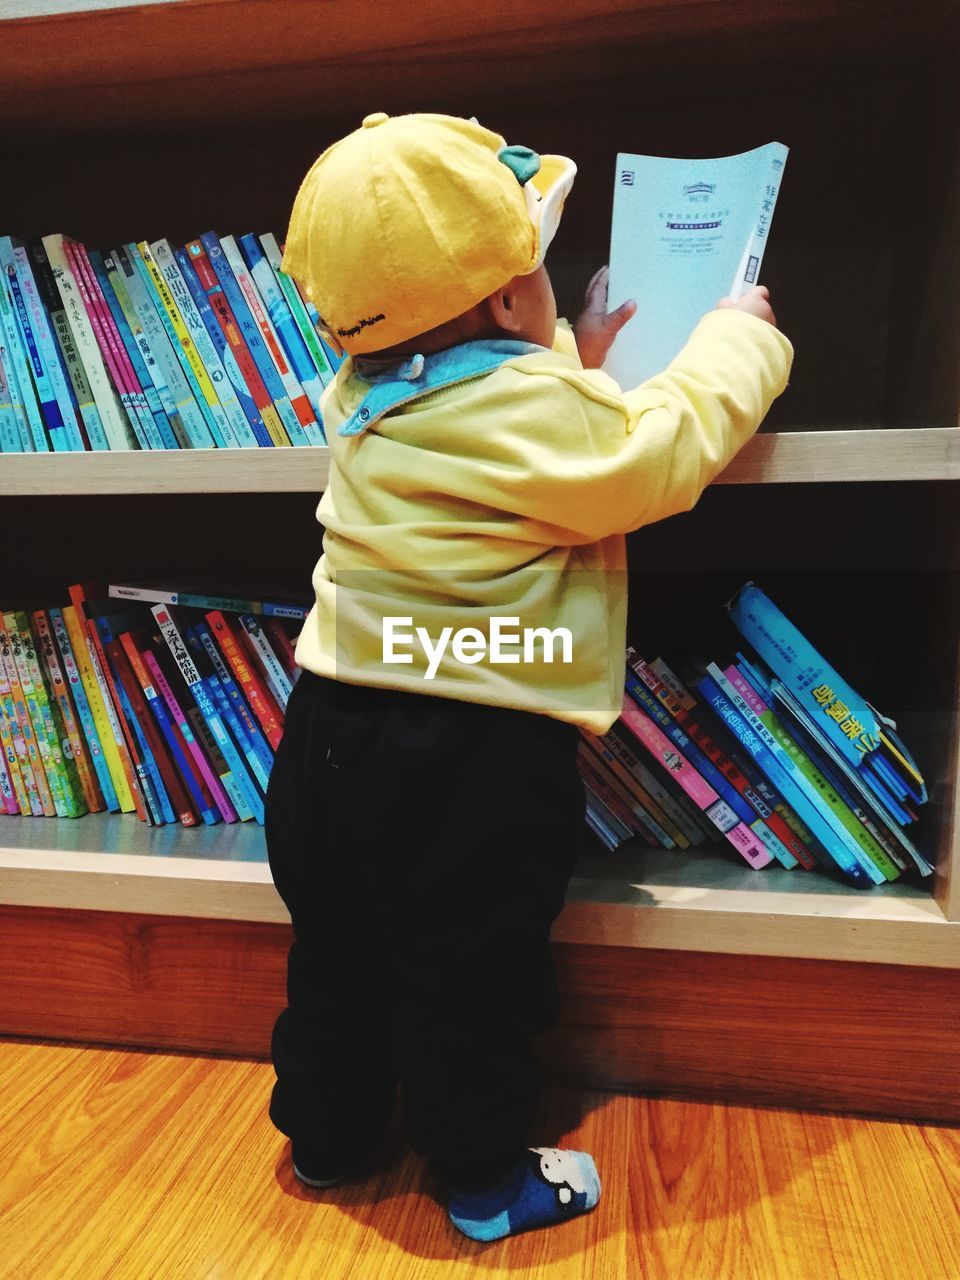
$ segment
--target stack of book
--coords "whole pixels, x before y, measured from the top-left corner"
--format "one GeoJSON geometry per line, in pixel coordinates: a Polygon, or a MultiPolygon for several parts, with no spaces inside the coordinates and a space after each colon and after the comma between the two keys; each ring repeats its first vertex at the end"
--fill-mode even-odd
{"type": "Polygon", "coordinates": [[[138,586],[77,584],[69,589],[69,605],[30,612],[13,610],[0,613],[0,813],[74,818],[90,811],[134,812],[149,825],[181,822],[184,826],[263,819],[266,785],[283,730],[285,706],[298,672],[293,645],[307,611],[306,603],[275,603],[160,591],[138,586]]]}
{"type": "Polygon", "coordinates": [[[208,232],[177,249],[167,240],[132,243],[102,253],[57,233],[26,243],[0,235],[0,452],[253,447],[325,444],[319,400],[340,362],[320,334],[320,317],[293,280],[280,270],[282,250],[273,234],[218,237],[208,232]]]}
{"type": "Polygon", "coordinates": [[[652,847],[683,850],[711,839],[729,842],[750,867],[826,868],[857,888],[893,881],[909,869],[925,877],[934,869],[907,834],[928,797],[924,779],[891,722],[852,689],[759,587],[749,582],[726,604],[727,613],[749,647],[727,663],[708,662],[685,683],[661,658],[647,660],[629,647],[622,718],[602,738],[584,732],[578,759],[588,798],[587,824],[610,850],[636,835],[652,847]]]}

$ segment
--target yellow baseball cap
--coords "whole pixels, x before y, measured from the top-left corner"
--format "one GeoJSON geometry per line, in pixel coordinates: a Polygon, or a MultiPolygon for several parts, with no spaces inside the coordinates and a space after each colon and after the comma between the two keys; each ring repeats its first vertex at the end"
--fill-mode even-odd
{"type": "Polygon", "coordinates": [[[332,335],[348,353],[357,354],[386,348],[413,338],[466,311],[514,277],[537,270],[554,235],[577,169],[570,159],[507,146],[503,138],[472,120],[435,114],[367,115],[361,127],[324,151],[308,171],[294,200],[281,268],[301,283],[332,335]]]}

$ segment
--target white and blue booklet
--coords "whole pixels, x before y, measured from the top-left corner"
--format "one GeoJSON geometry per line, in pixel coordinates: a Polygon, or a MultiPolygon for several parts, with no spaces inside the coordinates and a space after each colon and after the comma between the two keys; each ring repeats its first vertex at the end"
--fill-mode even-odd
{"type": "Polygon", "coordinates": [[[789,148],[774,142],[742,154],[710,159],[684,159],[620,153],[617,158],[611,238],[608,308],[612,310],[632,297],[639,309],[616,338],[603,368],[625,388],[632,388],[664,369],[681,350],[700,318],[724,297],[739,299],[757,280],[789,148]]]}

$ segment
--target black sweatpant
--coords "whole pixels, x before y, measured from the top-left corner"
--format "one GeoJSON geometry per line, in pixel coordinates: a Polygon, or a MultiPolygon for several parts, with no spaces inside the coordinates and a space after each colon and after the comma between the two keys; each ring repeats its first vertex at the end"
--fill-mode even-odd
{"type": "Polygon", "coordinates": [[[583,830],[585,795],[574,763],[578,734],[575,726],[546,716],[423,695],[344,684],[303,672],[294,687],[267,795],[266,836],[273,880],[291,915],[295,938],[288,959],[287,1006],[277,1020],[271,1045],[276,1076],[269,1115],[279,1131],[329,1156],[329,1166],[349,1165],[376,1147],[390,1122],[399,1084],[411,1143],[446,1185],[481,1186],[508,1173],[524,1150],[539,1093],[540,1070],[530,1037],[556,1023],[560,1008],[547,936],[562,904],[583,830]]]}

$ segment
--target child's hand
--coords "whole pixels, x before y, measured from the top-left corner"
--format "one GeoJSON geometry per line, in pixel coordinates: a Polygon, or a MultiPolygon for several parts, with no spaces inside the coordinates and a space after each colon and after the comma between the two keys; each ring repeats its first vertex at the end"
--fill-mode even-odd
{"type": "Polygon", "coordinates": [[[636,312],[637,307],[635,301],[628,301],[611,313],[607,313],[607,303],[609,268],[604,266],[594,274],[587,287],[584,308],[572,327],[583,368],[601,368],[617,334],[636,312]]]}
{"type": "Polygon", "coordinates": [[[764,286],[753,286],[740,300],[735,302],[728,298],[721,299],[717,305],[717,309],[733,308],[745,311],[767,322],[776,327],[776,318],[769,302],[769,290],[764,286]]]}

